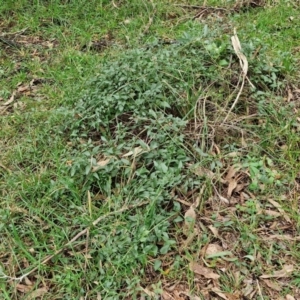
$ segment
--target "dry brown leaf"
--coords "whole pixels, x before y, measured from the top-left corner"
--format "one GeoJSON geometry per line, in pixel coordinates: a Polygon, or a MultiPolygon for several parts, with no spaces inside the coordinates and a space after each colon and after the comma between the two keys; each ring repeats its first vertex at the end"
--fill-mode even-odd
{"type": "Polygon", "coordinates": [[[212,291],[216,294],[221,298],[225,300],[229,300],[225,294],[220,291],[220,290],[216,288],[212,288],[211,291],[212,291]]]}
{"type": "Polygon", "coordinates": [[[17,284],[16,287],[16,288],[19,292],[26,293],[30,292],[32,290],[32,286],[29,286],[21,284],[17,284]]]}
{"type": "Polygon", "coordinates": [[[245,297],[249,297],[247,299],[249,298],[252,299],[248,296],[252,294],[254,290],[253,283],[251,282],[246,282],[246,286],[243,290],[243,294],[245,297]]]}
{"type": "Polygon", "coordinates": [[[195,213],[193,205],[191,205],[189,209],[186,212],[184,216],[185,221],[183,230],[185,234],[187,234],[192,232],[195,230],[193,230],[196,218],[196,213],[195,213]]]}
{"type": "Polygon", "coordinates": [[[195,208],[197,208],[199,206],[200,202],[200,197],[197,197],[195,202],[194,202],[192,206],[195,208]]]}
{"type": "Polygon", "coordinates": [[[234,180],[233,180],[229,182],[227,193],[227,197],[230,198],[232,194],[232,193],[235,189],[237,186],[237,182],[234,180]]]}
{"type": "Polygon", "coordinates": [[[0,108],[2,106],[7,106],[12,103],[15,99],[16,92],[13,92],[10,98],[9,99],[9,100],[2,104],[1,104],[0,108]]]}
{"type": "Polygon", "coordinates": [[[268,200],[272,205],[278,209],[278,210],[282,215],[287,222],[291,223],[291,220],[287,214],[279,203],[271,199],[268,199],[268,200]]]}
{"type": "Polygon", "coordinates": [[[235,175],[238,170],[233,166],[231,166],[225,178],[226,181],[228,182],[233,181],[231,180],[235,178],[235,175]]]}
{"type": "Polygon", "coordinates": [[[139,147],[136,147],[132,150],[123,155],[122,156],[122,157],[126,157],[133,156],[135,157],[142,153],[144,151],[142,147],[138,146],[139,147]]]}
{"type": "Polygon", "coordinates": [[[251,300],[253,299],[258,292],[258,289],[256,289],[248,296],[247,300],[249,298],[251,300]]]}
{"type": "Polygon", "coordinates": [[[270,235],[263,238],[266,240],[270,240],[274,239],[283,240],[288,240],[293,241],[300,240],[300,236],[293,237],[290,235],[285,234],[281,235],[277,234],[279,235],[270,235]]]}
{"type": "Polygon", "coordinates": [[[286,294],[286,300],[294,300],[296,299],[292,296],[288,294],[287,296],[286,294]]]}
{"type": "Polygon", "coordinates": [[[277,212],[270,210],[262,210],[263,213],[270,216],[277,217],[281,216],[282,215],[278,212],[277,212]]]}
{"type": "MultiPolygon", "coordinates": [[[[227,197],[230,198],[232,194],[232,193],[236,188],[238,185],[238,180],[236,174],[236,173],[240,168],[240,166],[231,166],[225,178],[225,180],[228,184],[228,186],[227,197]]],[[[239,187],[242,188],[244,187],[239,187]]]]}
{"type": "Polygon", "coordinates": [[[292,265],[285,265],[282,270],[276,271],[272,274],[265,274],[260,276],[260,278],[264,279],[269,278],[280,278],[289,277],[293,271],[294,270],[294,266],[292,265]]]}
{"type": "Polygon", "coordinates": [[[224,203],[229,204],[230,203],[228,199],[224,197],[219,194],[218,196],[220,200],[224,203]]]}
{"type": "Polygon", "coordinates": [[[195,220],[196,218],[196,214],[194,210],[194,208],[195,207],[191,206],[190,207],[186,212],[184,216],[185,220],[185,222],[187,222],[189,224],[195,220]]]}
{"type": "Polygon", "coordinates": [[[239,156],[241,156],[241,153],[237,152],[230,152],[232,153],[228,153],[226,156],[233,158],[239,156]]]}
{"type": "MultiPolygon", "coordinates": [[[[187,290],[185,291],[181,291],[180,294],[182,294],[188,297],[189,299],[194,300],[201,300],[200,297],[196,296],[195,296],[188,291],[187,290]]],[[[187,298],[183,298],[181,299],[185,299],[187,298]]]]}
{"type": "Polygon", "coordinates": [[[233,292],[235,293],[227,293],[225,294],[228,299],[229,300],[241,300],[239,299],[243,298],[240,292],[238,291],[233,292]]]}
{"type": "Polygon", "coordinates": [[[210,255],[224,251],[223,250],[223,249],[220,245],[216,244],[210,244],[206,247],[202,247],[204,248],[200,251],[205,255],[210,255]]]}
{"type": "Polygon", "coordinates": [[[15,103],[14,102],[13,107],[16,109],[17,108],[22,110],[23,109],[26,107],[26,103],[22,102],[23,101],[19,101],[15,103]]]}
{"type": "Polygon", "coordinates": [[[219,236],[218,229],[211,225],[208,226],[208,227],[216,238],[217,237],[219,236]]]}
{"type": "Polygon", "coordinates": [[[20,85],[17,89],[18,92],[22,93],[27,91],[30,90],[30,86],[28,85],[20,85]]]}
{"type": "Polygon", "coordinates": [[[104,167],[110,162],[110,159],[106,159],[104,160],[98,161],[96,164],[96,166],[93,166],[92,171],[93,172],[95,172],[104,167]]]}
{"type": "Polygon", "coordinates": [[[162,299],[165,300],[174,300],[174,299],[168,292],[164,291],[163,291],[161,295],[162,299]]]}
{"type": "Polygon", "coordinates": [[[288,91],[287,103],[288,102],[290,102],[294,97],[292,92],[289,88],[288,91]]]}
{"type": "Polygon", "coordinates": [[[143,291],[150,297],[154,297],[157,295],[155,293],[147,288],[142,288],[143,291]]]}
{"type": "Polygon", "coordinates": [[[205,267],[202,266],[194,262],[191,262],[190,266],[190,270],[195,273],[199,275],[203,276],[208,279],[218,279],[220,276],[218,274],[214,273],[212,269],[205,267]]]}
{"type": "Polygon", "coordinates": [[[43,288],[39,288],[29,294],[26,298],[26,300],[32,300],[42,296],[48,292],[48,288],[46,287],[41,287],[43,288]]]}
{"type": "Polygon", "coordinates": [[[215,175],[211,170],[204,168],[200,166],[193,166],[193,164],[190,168],[191,171],[196,175],[201,177],[204,176],[202,177],[207,177],[211,179],[215,176],[215,175]]]}
{"type": "MultiPolygon", "coordinates": [[[[24,280],[27,286],[32,286],[33,285],[32,281],[27,278],[29,277],[25,277],[24,280]]],[[[30,252],[30,249],[29,250],[30,252]]]]}
{"type": "Polygon", "coordinates": [[[240,183],[239,185],[238,183],[235,189],[235,192],[239,193],[240,192],[248,185],[245,183],[240,183]]]}
{"type": "Polygon", "coordinates": [[[267,286],[276,291],[281,291],[282,289],[282,288],[278,283],[271,281],[267,279],[262,280],[264,281],[267,286]]]}
{"type": "Polygon", "coordinates": [[[192,204],[189,202],[182,199],[177,198],[176,201],[177,201],[185,205],[186,206],[190,207],[192,204]]]}

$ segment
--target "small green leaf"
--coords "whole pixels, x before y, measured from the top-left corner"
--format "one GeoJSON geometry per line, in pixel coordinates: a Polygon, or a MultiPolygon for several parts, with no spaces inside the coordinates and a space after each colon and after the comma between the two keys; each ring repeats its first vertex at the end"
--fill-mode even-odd
{"type": "Polygon", "coordinates": [[[164,173],[167,173],[168,171],[168,167],[163,163],[161,163],[161,168],[164,173]]]}
{"type": "Polygon", "coordinates": [[[166,254],[169,250],[170,249],[170,245],[168,244],[164,245],[160,250],[161,255],[162,254],[166,254]]]}
{"type": "Polygon", "coordinates": [[[160,267],[162,263],[160,260],[155,260],[154,265],[155,266],[153,266],[155,271],[157,271],[160,267]]]}

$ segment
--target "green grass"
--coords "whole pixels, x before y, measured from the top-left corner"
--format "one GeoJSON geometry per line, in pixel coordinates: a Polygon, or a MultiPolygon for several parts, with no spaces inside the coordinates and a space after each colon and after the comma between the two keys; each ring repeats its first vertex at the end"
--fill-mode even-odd
{"type": "Polygon", "coordinates": [[[207,7],[224,7],[219,16],[215,10],[209,16],[194,20],[200,1],[29,1],[18,0],[0,4],[0,149],[0,299],[100,299],[139,299],[143,296],[153,299],[161,295],[194,295],[202,299],[216,299],[218,293],[239,299],[253,294],[252,299],[280,299],[288,294],[299,298],[299,272],[298,235],[300,222],[298,213],[299,175],[299,109],[297,102],[299,55],[299,8],[291,1],[265,1],[264,8],[250,8],[245,1],[242,10],[235,5],[236,1],[207,1],[207,7]],[[251,89],[247,81],[239,100],[227,120],[223,122],[238,92],[240,73],[239,62],[229,41],[235,27],[249,64],[249,78],[257,89],[251,89]],[[190,268],[192,262],[220,277],[213,282],[190,268]],[[1,111],[1,105],[9,99],[15,90],[15,100],[1,111]],[[277,272],[292,264],[293,270],[281,277],[277,272]],[[43,79],[32,88],[27,87],[33,79],[43,79]],[[225,178],[233,165],[237,170],[231,177],[225,178]],[[67,242],[81,232],[81,236],[66,246],[67,242]],[[288,90],[295,96],[287,102],[288,90]],[[234,191],[227,195],[235,181],[234,191]]]}

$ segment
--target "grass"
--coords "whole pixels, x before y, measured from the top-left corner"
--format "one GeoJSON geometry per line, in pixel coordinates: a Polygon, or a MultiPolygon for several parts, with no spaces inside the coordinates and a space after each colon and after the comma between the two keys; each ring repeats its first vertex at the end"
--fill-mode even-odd
{"type": "Polygon", "coordinates": [[[250,6],[244,1],[207,1],[206,7],[221,7],[221,10],[194,8],[200,2],[138,1],[24,1],[7,1],[0,5],[0,60],[0,188],[1,192],[0,219],[1,241],[0,246],[0,299],[129,299],[180,297],[206,299],[227,299],[247,297],[251,299],[289,299],[287,295],[299,297],[298,211],[299,177],[299,116],[298,99],[299,33],[297,29],[299,9],[292,1],[264,1],[264,8],[250,6]],[[249,65],[249,79],[257,89],[252,89],[247,82],[237,103],[227,121],[223,122],[237,94],[240,83],[240,65],[229,41],[235,26],[249,65]],[[10,98],[12,103],[1,107],[10,98]]]}

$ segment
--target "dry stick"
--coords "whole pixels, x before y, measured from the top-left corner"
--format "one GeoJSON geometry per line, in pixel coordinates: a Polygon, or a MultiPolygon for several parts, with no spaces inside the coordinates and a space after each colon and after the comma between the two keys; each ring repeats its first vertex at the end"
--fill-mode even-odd
{"type": "Polygon", "coordinates": [[[259,294],[261,299],[262,300],[264,300],[264,298],[262,294],[261,288],[260,287],[259,282],[260,281],[256,280],[257,285],[259,294]]]}
{"type": "MultiPolygon", "coordinates": [[[[20,281],[24,280],[23,279],[31,274],[37,270],[40,265],[44,265],[45,264],[54,257],[60,253],[73,243],[79,238],[84,235],[87,234],[91,226],[88,226],[88,227],[81,231],[68,242],[62,246],[59,250],[52,254],[47,256],[40,264],[25,274],[19,277],[11,277],[6,275],[2,276],[0,276],[0,278],[7,278],[11,280],[20,281]]],[[[102,216],[101,216],[92,223],[92,226],[96,226],[99,222],[108,217],[112,215],[118,214],[130,209],[143,206],[149,203],[149,201],[147,201],[134,205],[126,206],[118,210],[111,212],[108,213],[102,216]]]]}

